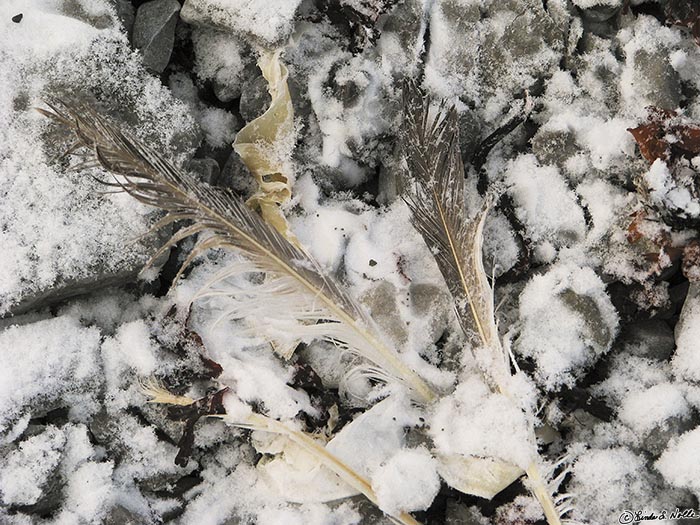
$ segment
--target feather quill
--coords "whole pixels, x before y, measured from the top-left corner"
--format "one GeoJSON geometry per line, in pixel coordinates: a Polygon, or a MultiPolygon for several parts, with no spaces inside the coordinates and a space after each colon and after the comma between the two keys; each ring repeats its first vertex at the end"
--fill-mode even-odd
{"type": "MultiPolygon", "coordinates": [[[[195,258],[207,250],[217,248],[234,250],[243,255],[245,260],[222,273],[217,279],[224,279],[233,273],[264,272],[267,277],[263,286],[247,291],[248,296],[237,313],[244,316],[265,312],[268,320],[273,309],[284,312],[284,329],[291,331],[293,336],[325,337],[370,361],[380,372],[383,379],[389,378],[408,387],[416,401],[429,402],[436,398],[433,390],[401,360],[397,352],[386,343],[379,330],[362,306],[358,304],[338,282],[323,272],[318,263],[305,251],[295,246],[229,191],[201,183],[177,168],[157,152],[114,126],[91,108],[84,105],[55,101],[48,104],[51,110],[38,110],[74,133],[77,142],[69,150],[85,147],[93,153],[93,158],[83,162],[84,166],[100,166],[116,175],[113,185],[117,185],[140,202],[163,209],[167,214],[152,227],[153,232],[177,221],[190,221],[191,225],[180,230],[154,255],[149,264],[180,240],[201,233],[194,247],[180,269],[175,281],[195,258]]],[[[272,323],[266,323],[266,328],[274,328],[272,323]]]]}
{"type": "MultiPolygon", "coordinates": [[[[444,102],[435,109],[431,109],[430,100],[411,82],[404,87],[404,119],[400,135],[406,170],[401,182],[404,198],[412,212],[413,224],[431,251],[453,297],[458,320],[469,342],[476,361],[492,388],[520,405],[517,399],[509,392],[510,366],[509,355],[502,345],[495,320],[493,291],[483,266],[482,240],[484,224],[489,205],[488,201],[470,221],[465,213],[465,178],[459,143],[459,134],[455,107],[447,108],[444,102]]],[[[549,525],[560,525],[560,516],[548,485],[541,475],[537,463],[534,459],[526,471],[531,490],[541,504],[549,525]]],[[[534,443],[534,426],[532,432],[534,443]]]]}
{"type": "MultiPolygon", "coordinates": [[[[344,482],[364,496],[375,505],[379,506],[379,501],[370,481],[349,466],[310,435],[282,422],[259,413],[253,412],[249,406],[229,392],[228,398],[224,403],[226,414],[207,416],[224,420],[227,424],[240,428],[271,433],[283,436],[316,459],[319,463],[335,474],[344,482]],[[231,406],[234,410],[228,411],[231,406]]],[[[171,394],[155,380],[142,383],[142,392],[150,398],[149,403],[171,404],[181,406],[187,406],[196,403],[195,399],[171,394]]],[[[394,515],[387,515],[392,522],[399,525],[421,525],[408,512],[401,512],[394,515]]]]}

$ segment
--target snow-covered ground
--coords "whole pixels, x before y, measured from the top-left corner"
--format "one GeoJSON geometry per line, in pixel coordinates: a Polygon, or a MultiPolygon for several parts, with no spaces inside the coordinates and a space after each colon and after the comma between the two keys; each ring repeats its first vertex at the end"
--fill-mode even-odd
{"type": "MultiPolygon", "coordinates": [[[[558,523],[560,518],[591,524],[632,523],[636,512],[675,524],[674,510],[700,517],[700,8],[693,0],[38,0],[0,0],[0,524],[54,524],[331,525],[409,523],[468,525],[558,523]],[[310,295],[292,293],[290,281],[250,271],[250,247],[204,250],[173,285],[177,271],[207,230],[156,253],[187,221],[175,221],[153,233],[164,212],[102,183],[114,181],[87,147],[66,156],[77,136],[35,109],[62,108],[62,100],[84,112],[95,111],[202,184],[227,189],[269,224],[268,236],[287,237],[292,266],[308,279],[310,295]],[[453,109],[464,173],[444,164],[424,188],[426,199],[444,171],[459,191],[441,198],[469,239],[484,200],[492,202],[483,229],[483,247],[465,241],[461,271],[448,272],[441,243],[420,227],[413,195],[421,163],[411,156],[408,94],[413,88],[426,95],[436,116],[441,100],[453,109]],[[489,305],[484,281],[493,284],[495,312],[489,305]],[[212,288],[211,279],[228,269],[232,275],[212,288]],[[329,279],[313,290],[317,273],[329,279]]],[[[445,217],[438,212],[424,220],[437,232],[445,217]]]]}

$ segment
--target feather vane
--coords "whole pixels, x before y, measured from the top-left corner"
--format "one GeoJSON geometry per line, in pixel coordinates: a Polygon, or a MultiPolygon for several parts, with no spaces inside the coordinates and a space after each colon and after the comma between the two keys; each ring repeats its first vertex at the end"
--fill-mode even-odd
{"type": "Polygon", "coordinates": [[[229,191],[203,184],[176,167],[154,150],[114,126],[91,108],[84,105],[55,101],[48,104],[51,110],[38,110],[73,132],[78,144],[71,146],[71,151],[80,146],[90,149],[102,167],[115,175],[115,183],[140,202],[163,209],[167,214],[153,226],[158,229],[177,221],[190,221],[191,225],[177,232],[155,256],[154,260],[171,245],[198,233],[207,232],[208,236],[200,235],[194,247],[180,269],[175,282],[193,260],[207,250],[217,248],[233,250],[243,255],[248,263],[225,271],[222,277],[237,271],[265,272],[269,279],[261,289],[251,295],[237,315],[245,316],[265,311],[270,316],[270,305],[282,312],[290,310],[285,316],[308,321],[325,321],[320,325],[295,324],[299,329],[317,335],[324,332],[383,371],[386,376],[407,386],[417,401],[430,402],[435,398],[434,392],[420,377],[403,362],[396,351],[387,344],[373,321],[340,283],[327,275],[307,252],[297,247],[229,191]]]}

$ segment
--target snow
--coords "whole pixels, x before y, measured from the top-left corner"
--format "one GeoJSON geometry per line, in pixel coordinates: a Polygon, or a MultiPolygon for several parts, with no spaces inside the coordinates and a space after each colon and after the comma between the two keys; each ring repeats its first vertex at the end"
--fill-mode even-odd
{"type": "Polygon", "coordinates": [[[533,277],[520,295],[520,334],[514,346],[517,352],[534,360],[537,366],[537,377],[547,389],[562,385],[573,385],[576,379],[604,353],[609,349],[618,325],[618,316],[606,293],[604,283],[591,268],[562,263],[552,267],[547,273],[533,277]]]}
{"type": "Polygon", "coordinates": [[[301,0],[287,0],[283,2],[263,2],[239,0],[228,1],[224,0],[186,0],[181,13],[182,18],[191,23],[210,23],[221,29],[234,33],[245,32],[259,39],[263,44],[270,45],[278,42],[292,31],[292,20],[301,0]]]}
{"type": "Polygon", "coordinates": [[[428,450],[422,447],[417,449],[403,449],[394,455],[375,472],[372,478],[372,486],[379,500],[379,507],[389,514],[396,515],[402,512],[410,512],[428,509],[440,488],[440,479],[437,473],[437,463],[428,450]]]}
{"type": "Polygon", "coordinates": [[[490,393],[488,387],[477,377],[472,377],[461,383],[453,394],[442,399],[436,407],[430,426],[430,432],[438,452],[447,455],[456,454],[466,456],[492,457],[501,459],[526,469],[532,460],[533,451],[527,424],[524,413],[504,395],[490,393]],[[492,432],[491,429],[508,429],[507,432],[492,432]]]}
{"type": "Polygon", "coordinates": [[[572,244],[583,237],[586,230],[583,213],[576,201],[576,197],[566,185],[557,168],[553,166],[540,166],[534,155],[524,155],[519,157],[508,166],[506,178],[510,186],[509,190],[517,207],[516,212],[518,218],[526,227],[529,235],[535,243],[550,244],[556,248],[572,244]]]}
{"type": "MultiPolygon", "coordinates": [[[[115,21],[101,30],[73,16],[57,2],[38,2],[31,6],[12,0],[0,4],[0,45],[3,49],[3,81],[0,91],[0,187],[5,205],[0,208],[0,221],[4,226],[0,235],[5,250],[1,259],[4,270],[0,279],[0,315],[30,307],[51,293],[58,297],[79,293],[80,288],[130,275],[132,280],[152,249],[145,243],[129,243],[147,229],[153,213],[135,201],[119,196],[101,196],[97,194],[98,186],[87,173],[71,173],[52,159],[66,148],[49,132],[47,119],[30,108],[42,105],[42,98],[68,95],[80,100],[93,96],[109,98],[115,93],[135,108],[136,115],[131,117],[137,136],[148,137],[171,153],[181,145],[178,155],[186,156],[189,152],[185,136],[193,131],[193,123],[184,110],[156,80],[146,74],[115,21]],[[10,18],[19,12],[25,14],[20,24],[13,23],[10,18]]],[[[88,11],[113,13],[108,3],[99,1],[88,11]]]]}
{"type": "Polygon", "coordinates": [[[650,508],[653,502],[643,458],[626,448],[621,447],[601,450],[591,450],[584,453],[577,458],[572,470],[572,481],[568,490],[577,495],[576,513],[596,523],[616,522],[621,512],[627,509],[640,510],[650,508]]]}
{"type": "Polygon", "coordinates": [[[46,431],[25,441],[5,458],[0,473],[0,484],[2,496],[2,500],[5,505],[29,505],[37,502],[42,495],[44,486],[48,483],[49,477],[58,464],[61,457],[61,450],[65,443],[65,435],[55,427],[49,427],[46,431]]]}
{"type": "MultiPolygon", "coordinates": [[[[77,319],[65,316],[41,321],[23,326],[12,326],[0,332],[0,345],[5,363],[0,371],[0,430],[4,430],[25,412],[38,414],[51,408],[52,404],[65,396],[84,403],[93,395],[101,375],[98,358],[100,334],[96,328],[83,328],[77,319]]],[[[81,406],[84,410],[90,404],[81,406]]]]}
{"type": "MultiPolygon", "coordinates": [[[[184,0],[169,64],[159,79],[145,70],[116,14],[133,3],[108,0],[5,0],[0,3],[0,266],[0,504],[0,522],[10,524],[145,523],[352,525],[385,522],[388,514],[423,511],[427,522],[532,523],[542,519],[541,505],[532,495],[501,491],[519,478],[524,489],[531,485],[522,472],[536,462],[543,471],[564,453],[571,469],[562,490],[575,494],[571,519],[592,523],[615,523],[624,509],[692,507],[700,496],[697,415],[700,404],[700,294],[679,261],[655,273],[650,255],[664,234],[679,248],[696,236],[698,158],[647,164],[629,130],[645,120],[647,104],[682,110],[682,120],[700,120],[700,49],[686,30],[663,23],[644,9],[620,15],[622,0],[402,0],[379,14],[386,1],[342,0],[326,10],[315,1],[184,0]],[[288,69],[296,138],[284,160],[296,174],[291,199],[281,207],[302,246],[361,304],[387,344],[437,391],[435,404],[414,404],[402,386],[381,383],[382,371],[372,370],[333,341],[305,338],[300,346],[284,322],[265,331],[293,344],[284,358],[260,335],[277,313],[263,308],[245,317],[245,299],[263,279],[258,273],[231,277],[239,296],[196,294],[218,271],[241,262],[238,254],[224,248],[201,254],[169,294],[167,282],[194,242],[179,243],[166,266],[135,276],[163,239],[153,236],[134,242],[160,215],[125,194],[99,195],[101,169],[76,170],[60,157],[68,144],[55,125],[33,110],[52,95],[86,102],[181,166],[219,166],[222,176],[211,181],[237,191],[250,187],[231,142],[265,92],[255,61],[264,50],[277,50],[288,69]],[[494,204],[485,225],[484,265],[495,278],[498,328],[514,372],[497,389],[479,369],[456,319],[449,290],[395,188],[400,162],[401,90],[403,77],[419,78],[434,103],[443,97],[458,110],[466,178],[465,215],[472,215],[481,200],[469,156],[476,146],[531,99],[533,113],[492,150],[484,167],[494,204]],[[174,463],[185,426],[166,406],[146,402],[145,381],[194,400],[223,389],[228,422],[243,422],[256,413],[309,436],[368,481],[378,500],[373,504],[307,450],[278,433],[244,429],[204,416],[195,424],[192,453],[181,466],[174,463]],[[630,222],[646,213],[641,239],[631,242],[630,222]],[[209,359],[224,369],[213,379],[209,359]],[[353,10],[367,17],[361,24],[348,15],[353,10]]],[[[307,327],[316,334],[333,328],[322,322],[307,327]]]]}
{"type": "Polygon", "coordinates": [[[672,417],[680,417],[687,418],[690,414],[690,407],[685,399],[682,387],[669,383],[659,383],[648,389],[640,392],[633,392],[624,398],[619,410],[619,419],[631,428],[640,436],[646,434],[672,417]]]}
{"type": "Polygon", "coordinates": [[[698,447],[700,446],[700,427],[693,430],[682,435],[673,441],[654,465],[668,482],[674,486],[686,488],[692,491],[697,495],[700,494],[700,481],[697,475],[698,469],[700,469],[700,459],[697,454],[698,447]]]}

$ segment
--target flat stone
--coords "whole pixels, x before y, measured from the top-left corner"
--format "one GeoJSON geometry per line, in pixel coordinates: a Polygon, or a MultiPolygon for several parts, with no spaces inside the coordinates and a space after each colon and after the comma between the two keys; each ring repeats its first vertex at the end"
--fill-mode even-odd
{"type": "Polygon", "coordinates": [[[170,59],[174,43],[175,29],[178,18],[177,14],[180,9],[180,4],[175,0],[153,0],[143,4],[138,8],[133,28],[132,43],[142,52],[144,65],[149,69],[160,74],[166,67],[170,59]]]}

